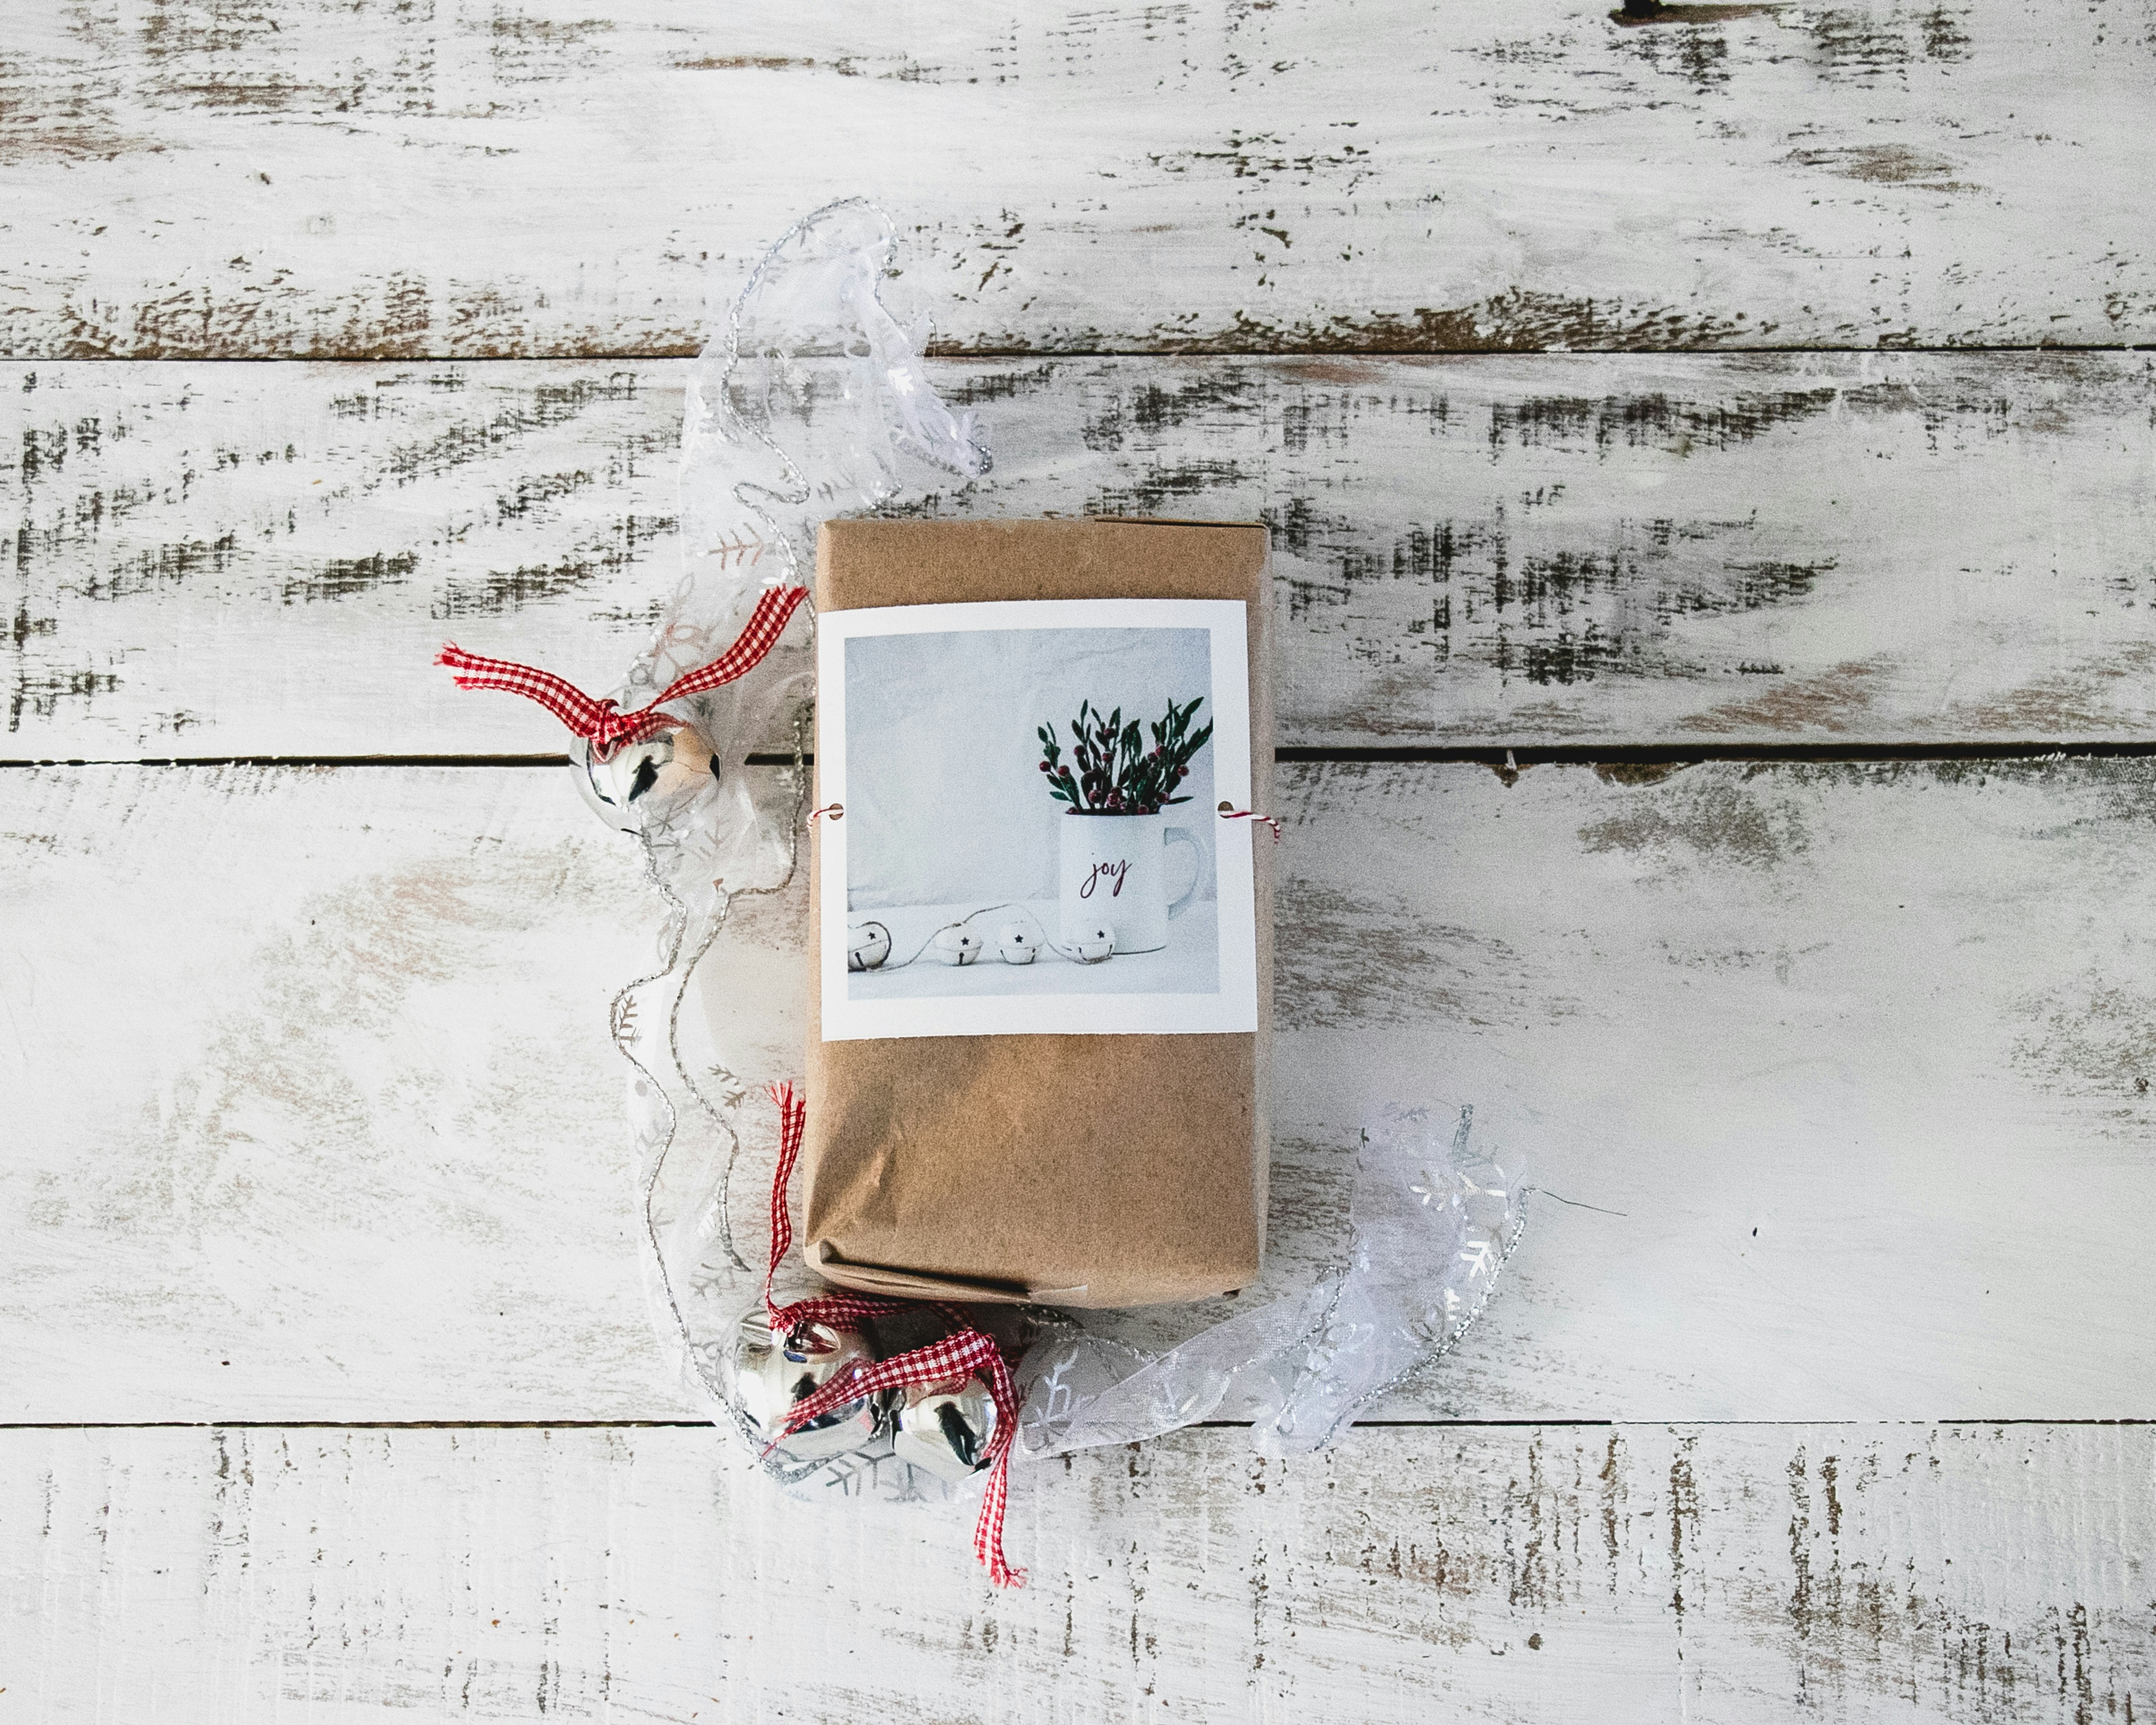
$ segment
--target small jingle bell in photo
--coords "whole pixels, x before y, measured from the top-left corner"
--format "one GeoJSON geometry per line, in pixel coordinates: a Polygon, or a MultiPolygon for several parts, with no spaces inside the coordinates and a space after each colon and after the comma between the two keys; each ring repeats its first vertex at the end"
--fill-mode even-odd
{"type": "Polygon", "coordinates": [[[1033,933],[1021,922],[1007,922],[998,928],[997,937],[998,951],[1002,960],[1008,964],[1022,965],[1031,963],[1038,954],[1038,942],[1033,933]]]}
{"type": "Polygon", "coordinates": [[[623,743],[607,758],[601,760],[589,739],[572,736],[568,744],[571,768],[577,788],[588,806],[611,826],[633,834],[642,831],[642,803],[655,795],[663,798],[696,788],[704,780],[720,777],[718,760],[695,731],[682,727],[665,731],[642,742],[623,743]]]}
{"type": "Polygon", "coordinates": [[[1098,922],[1072,930],[1069,936],[1070,943],[1079,962],[1091,964],[1105,961],[1113,952],[1114,939],[1112,927],[1106,922],[1098,922]]]}
{"type": "Polygon", "coordinates": [[[886,925],[872,920],[849,929],[847,942],[847,968],[850,973],[879,968],[890,956],[892,939],[886,925]]]}
{"type": "Polygon", "coordinates": [[[963,1383],[911,1387],[905,1390],[892,1443],[895,1455],[939,1478],[957,1484],[987,1466],[997,1421],[997,1410],[988,1388],[978,1378],[968,1378],[963,1383]]]}
{"type": "Polygon", "coordinates": [[[794,1464],[824,1461],[861,1450],[875,1440],[886,1423],[888,1399],[880,1394],[844,1404],[795,1432],[779,1436],[788,1409],[812,1395],[853,1363],[873,1363],[875,1353],[860,1335],[807,1322],[783,1332],[772,1329],[767,1312],[759,1306],[742,1316],[733,1360],[735,1396],[760,1442],[774,1445],[778,1454],[794,1464]]]}
{"type": "Polygon", "coordinates": [[[980,956],[983,944],[981,937],[962,927],[943,928],[937,933],[932,943],[932,949],[939,962],[947,966],[962,966],[973,964],[980,956]]]}

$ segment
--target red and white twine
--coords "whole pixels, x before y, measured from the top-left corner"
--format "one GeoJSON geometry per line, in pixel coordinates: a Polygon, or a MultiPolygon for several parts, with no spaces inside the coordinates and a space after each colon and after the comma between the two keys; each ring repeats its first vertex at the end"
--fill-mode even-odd
{"type": "Polygon", "coordinates": [[[780,1116],[780,1145],[771,1199],[771,1250],[764,1285],[764,1301],[774,1332],[804,1322],[820,1322],[839,1329],[855,1330],[862,1319],[911,1310],[929,1310],[957,1327],[943,1339],[876,1363],[853,1362],[814,1394],[793,1406],[779,1435],[784,1436],[839,1407],[872,1394],[910,1388],[957,1385],[975,1376],[986,1384],[998,1417],[987,1452],[988,1479],[973,1538],[974,1553],[996,1586],[1024,1585],[1025,1574],[1009,1563],[1003,1549],[1009,1456],[1017,1427],[1019,1404],[1009,1368],[993,1338],[969,1325],[957,1309],[940,1302],[906,1302],[852,1295],[819,1296],[779,1307],[771,1298],[776,1266],[793,1241],[786,1194],[805,1132],[805,1104],[789,1084],[770,1088],[780,1116]]]}
{"type": "Polygon", "coordinates": [[[644,707],[624,714],[613,699],[594,700],[559,676],[536,668],[466,652],[452,643],[444,644],[434,662],[452,669],[459,688],[497,690],[519,694],[547,707],[575,735],[589,740],[597,756],[604,760],[625,744],[647,740],[665,729],[683,727],[685,721],[658,711],[666,703],[717,687],[740,678],[763,660],[777,643],[808,590],[798,586],[766,590],[738,639],[718,659],[680,677],[644,707]]]}

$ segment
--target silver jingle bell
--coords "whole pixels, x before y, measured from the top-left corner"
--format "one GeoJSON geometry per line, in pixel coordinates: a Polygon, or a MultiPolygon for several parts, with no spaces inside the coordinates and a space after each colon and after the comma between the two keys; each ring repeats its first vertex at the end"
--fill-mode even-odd
{"type": "Polygon", "coordinates": [[[643,805],[647,798],[692,788],[706,775],[715,780],[721,775],[718,760],[692,730],[671,728],[642,742],[624,743],[602,761],[589,739],[572,737],[569,742],[570,767],[579,793],[592,809],[610,825],[629,833],[641,832],[643,805]]]}
{"type": "Polygon", "coordinates": [[[880,968],[889,957],[891,948],[891,937],[886,927],[880,922],[871,920],[858,927],[849,929],[847,939],[847,969],[852,972],[860,972],[880,968]]]}
{"type": "Polygon", "coordinates": [[[1114,939],[1112,927],[1105,922],[1079,926],[1069,931],[1066,937],[1080,962],[1090,964],[1104,961],[1112,953],[1114,939]]]}
{"type": "Polygon", "coordinates": [[[826,1461],[862,1449],[875,1439],[885,1424],[888,1398],[880,1394],[842,1404],[793,1433],[779,1435],[788,1412],[798,1402],[807,1399],[852,1363],[872,1363],[875,1354],[861,1336],[819,1323],[799,1323],[788,1332],[773,1331],[763,1310],[757,1307],[742,1318],[735,1358],[734,1388],[742,1410],[761,1442],[773,1444],[779,1455],[795,1464],[826,1461]]]}
{"type": "Polygon", "coordinates": [[[999,927],[997,937],[1000,957],[1007,964],[1021,965],[1031,963],[1038,953],[1038,942],[1032,932],[1023,923],[1009,922],[999,927]]]}
{"type": "Polygon", "coordinates": [[[993,1397],[981,1378],[973,1376],[959,1384],[910,1387],[899,1412],[891,1447],[896,1456],[937,1477],[952,1482],[961,1481],[987,1466],[998,1418],[993,1397]]]}
{"type": "Polygon", "coordinates": [[[963,927],[947,927],[937,932],[931,946],[937,960],[947,966],[965,966],[975,963],[980,956],[983,943],[980,937],[963,927]]]}

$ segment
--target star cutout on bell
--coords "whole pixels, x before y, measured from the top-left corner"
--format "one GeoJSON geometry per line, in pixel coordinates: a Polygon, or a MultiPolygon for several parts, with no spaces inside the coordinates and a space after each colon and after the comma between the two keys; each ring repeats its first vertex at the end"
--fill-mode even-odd
{"type": "Polygon", "coordinates": [[[886,927],[880,922],[872,920],[849,929],[847,938],[847,967],[849,971],[860,972],[880,968],[889,957],[891,948],[891,937],[886,927]]]}
{"type": "Polygon", "coordinates": [[[975,963],[980,956],[983,943],[980,937],[961,927],[952,927],[938,931],[932,943],[932,949],[939,962],[947,966],[965,966],[975,963]]]}

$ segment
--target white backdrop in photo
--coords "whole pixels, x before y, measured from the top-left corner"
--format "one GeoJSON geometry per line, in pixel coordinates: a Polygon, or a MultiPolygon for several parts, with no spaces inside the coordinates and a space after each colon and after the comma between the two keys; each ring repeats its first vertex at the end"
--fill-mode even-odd
{"type": "MultiPolygon", "coordinates": [[[[1047,791],[1036,727],[1051,721],[1069,758],[1071,721],[1082,699],[1151,725],[1174,702],[1205,696],[1193,726],[1213,718],[1209,632],[1186,629],[1053,629],[860,637],[846,642],[846,804],[850,910],[1006,898],[1050,898],[1056,894],[1057,821],[1067,818],[1047,791]]],[[[1196,756],[1182,788],[1192,799],[1164,811],[1198,841],[1202,899],[1214,896],[1213,742],[1196,756]]],[[[1169,852],[1169,891],[1182,884],[1184,852],[1169,852]]]]}

